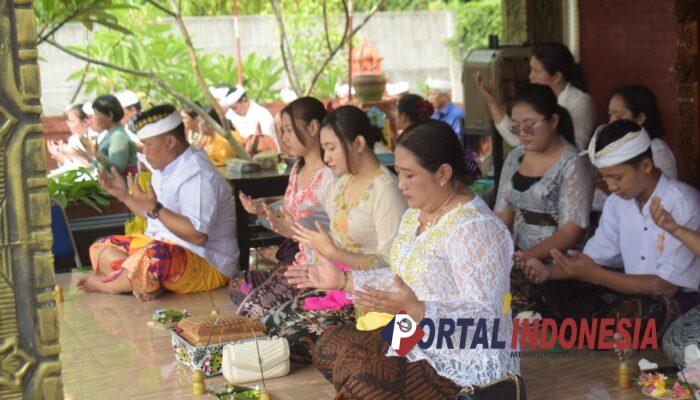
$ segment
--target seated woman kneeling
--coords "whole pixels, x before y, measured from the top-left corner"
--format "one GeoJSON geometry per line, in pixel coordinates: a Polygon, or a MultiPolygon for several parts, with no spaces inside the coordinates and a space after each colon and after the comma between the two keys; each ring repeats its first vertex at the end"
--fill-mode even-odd
{"type": "MultiPolygon", "coordinates": [[[[417,321],[427,318],[435,321],[440,319],[481,318],[486,319],[489,333],[496,320],[500,318],[499,339],[509,338],[513,330],[509,311],[502,315],[503,298],[508,293],[513,245],[508,229],[480,198],[460,185],[469,183],[465,171],[461,146],[451,127],[442,121],[428,121],[411,126],[400,136],[395,153],[400,190],[411,208],[404,214],[390,253],[390,267],[368,270],[352,270],[343,272],[327,260],[316,266],[291,266],[286,274],[290,282],[304,288],[340,289],[353,294],[356,306],[365,310],[394,314],[404,311],[417,321]]],[[[445,346],[437,347],[436,340],[427,348],[414,347],[405,357],[398,357],[377,331],[358,331],[351,323],[325,331],[313,349],[313,364],[332,382],[338,392],[336,399],[374,399],[399,398],[424,399],[453,399],[461,386],[486,384],[503,377],[510,371],[518,373],[518,360],[511,357],[507,349],[474,349],[445,346]]],[[[466,343],[471,342],[474,333],[460,332],[466,343]]]]}
{"type": "Polygon", "coordinates": [[[111,174],[104,170],[100,172],[99,181],[106,191],[129,207],[132,212],[148,220],[145,235],[111,236],[98,239],[90,248],[90,257],[95,273],[80,278],[77,285],[82,291],[113,293],[132,292],[140,300],[149,300],[159,295],[164,288],[179,293],[203,291],[224,286],[237,268],[239,251],[235,235],[235,203],[230,187],[213,166],[203,151],[190,147],[187,142],[181,117],[173,105],[161,105],[140,114],[135,123],[138,136],[143,143],[143,151],[153,169],[152,182],[144,192],[131,174],[124,180],[113,166],[111,174]]]}

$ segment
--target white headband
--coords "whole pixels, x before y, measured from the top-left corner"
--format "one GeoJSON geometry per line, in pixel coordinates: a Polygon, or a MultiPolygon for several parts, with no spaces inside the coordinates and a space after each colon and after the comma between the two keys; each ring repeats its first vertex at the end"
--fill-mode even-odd
{"type": "Polygon", "coordinates": [[[451,84],[449,81],[442,79],[429,78],[425,81],[429,89],[435,90],[441,93],[447,93],[451,91],[451,84]]]}
{"type": "Polygon", "coordinates": [[[138,96],[132,91],[125,91],[119,92],[113,95],[118,99],[123,109],[124,108],[135,105],[140,102],[138,96]]]}
{"type": "Polygon", "coordinates": [[[241,86],[237,85],[235,90],[231,92],[231,93],[220,99],[221,105],[225,107],[231,106],[239,101],[245,93],[245,89],[241,86]]]}
{"type": "Polygon", "coordinates": [[[90,116],[94,115],[94,111],[91,103],[89,102],[87,102],[83,104],[82,109],[84,113],[88,116],[90,116]]]}
{"type": "Polygon", "coordinates": [[[170,132],[182,123],[182,118],[179,112],[175,111],[167,117],[147,124],[140,128],[137,133],[138,140],[141,140],[161,135],[170,132]]]}
{"type": "Polygon", "coordinates": [[[410,90],[410,86],[408,82],[404,81],[401,81],[393,83],[386,83],[386,91],[388,96],[395,96],[401,94],[406,93],[410,90]]]}
{"type": "Polygon", "coordinates": [[[208,87],[209,91],[212,95],[217,101],[221,101],[226,95],[228,92],[228,88],[226,87],[208,87]]]}
{"type": "Polygon", "coordinates": [[[618,165],[630,160],[646,151],[650,146],[651,140],[646,130],[643,128],[639,131],[629,133],[615,142],[606,146],[598,152],[595,151],[597,141],[599,134],[606,125],[600,125],[596,130],[589,144],[587,152],[581,152],[588,155],[592,164],[597,168],[604,168],[618,165]]]}

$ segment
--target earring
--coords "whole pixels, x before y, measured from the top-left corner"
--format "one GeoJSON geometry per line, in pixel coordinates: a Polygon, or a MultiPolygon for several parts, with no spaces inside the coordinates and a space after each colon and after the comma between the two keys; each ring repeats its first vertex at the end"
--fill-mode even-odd
{"type": "Polygon", "coordinates": [[[444,181],[439,184],[441,185],[439,186],[444,187],[445,182],[444,181]]]}

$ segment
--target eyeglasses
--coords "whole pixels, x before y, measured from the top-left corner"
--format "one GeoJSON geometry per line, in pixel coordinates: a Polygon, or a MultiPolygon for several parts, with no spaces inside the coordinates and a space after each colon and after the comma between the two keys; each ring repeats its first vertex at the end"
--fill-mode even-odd
{"type": "Polygon", "coordinates": [[[511,124],[510,130],[513,135],[518,136],[521,132],[528,136],[532,136],[536,127],[546,119],[542,119],[532,124],[525,124],[521,125],[511,124]]]}

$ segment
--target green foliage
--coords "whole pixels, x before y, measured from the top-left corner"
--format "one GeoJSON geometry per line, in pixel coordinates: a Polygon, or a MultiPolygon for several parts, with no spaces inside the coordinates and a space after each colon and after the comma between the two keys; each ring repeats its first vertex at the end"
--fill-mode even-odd
{"type": "MultiPolygon", "coordinates": [[[[206,16],[229,15],[233,15],[233,0],[190,0],[181,2],[181,14],[184,16],[206,16]]],[[[255,15],[260,14],[268,3],[268,0],[238,0],[238,9],[239,15],[255,15]]]]}
{"type": "Polygon", "coordinates": [[[474,0],[466,2],[458,0],[454,0],[447,7],[454,11],[456,16],[456,31],[455,36],[447,39],[447,45],[456,57],[460,59],[464,58],[471,49],[488,46],[488,35],[500,35],[501,31],[501,0],[474,0]]]}
{"type": "Polygon", "coordinates": [[[92,30],[97,24],[123,33],[129,33],[129,30],[120,24],[117,19],[116,13],[122,10],[129,9],[134,6],[120,2],[116,2],[112,0],[33,0],[33,7],[36,15],[38,38],[39,43],[54,33],[67,22],[78,22],[83,24],[88,30],[92,30]]]}
{"type": "MultiPolygon", "coordinates": [[[[120,13],[118,20],[132,31],[134,35],[126,35],[118,31],[107,29],[96,29],[90,43],[84,46],[73,46],[71,49],[96,59],[131,69],[154,72],[181,94],[193,100],[204,102],[206,94],[199,86],[192,70],[188,53],[184,40],[175,26],[168,22],[164,21],[162,13],[152,7],[143,7],[139,10],[131,9],[120,13]]],[[[175,104],[180,104],[174,97],[153,83],[150,79],[136,76],[97,65],[91,65],[86,69],[80,69],[68,78],[79,81],[85,73],[85,93],[95,95],[127,88],[136,92],[149,103],[169,102],[175,104]]],[[[252,54],[243,63],[246,86],[251,98],[261,102],[274,100],[276,94],[272,89],[273,84],[279,80],[282,70],[278,61],[271,57],[262,57],[252,54]]],[[[197,59],[204,79],[210,85],[222,83],[232,84],[236,82],[237,72],[235,60],[232,56],[197,53],[197,59]]]]}
{"type": "Polygon", "coordinates": [[[68,205],[82,203],[86,204],[97,211],[102,212],[100,206],[107,206],[110,202],[111,197],[99,184],[87,169],[81,167],[77,169],[68,171],[60,175],[48,179],[48,184],[49,196],[57,201],[60,206],[64,208],[68,205]]]}

